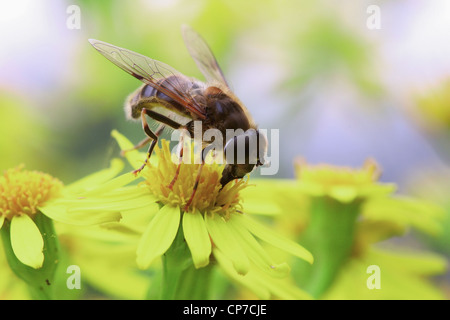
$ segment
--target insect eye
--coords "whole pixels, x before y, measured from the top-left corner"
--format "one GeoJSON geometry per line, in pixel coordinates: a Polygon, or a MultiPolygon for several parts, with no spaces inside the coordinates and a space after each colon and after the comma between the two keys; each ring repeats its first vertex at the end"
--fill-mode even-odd
{"type": "Polygon", "coordinates": [[[224,150],[227,164],[255,164],[259,165],[263,164],[264,158],[262,153],[261,155],[261,151],[265,152],[266,146],[265,140],[262,140],[263,143],[260,142],[259,136],[260,136],[259,132],[253,129],[249,129],[243,134],[238,135],[229,140],[225,146],[224,150]]]}
{"type": "Polygon", "coordinates": [[[257,133],[258,139],[258,145],[257,143],[258,149],[258,153],[257,155],[258,159],[257,166],[264,165],[266,161],[265,157],[266,157],[268,145],[268,142],[266,136],[258,131],[256,131],[257,133]]]}

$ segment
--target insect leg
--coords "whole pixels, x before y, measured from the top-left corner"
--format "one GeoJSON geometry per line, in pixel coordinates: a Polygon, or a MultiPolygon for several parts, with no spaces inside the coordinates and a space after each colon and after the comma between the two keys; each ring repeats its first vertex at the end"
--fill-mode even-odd
{"type": "Polygon", "coordinates": [[[180,148],[179,153],[179,161],[175,175],[168,187],[171,190],[173,190],[173,186],[178,178],[181,166],[183,156],[184,144],[184,136],[183,131],[180,136],[179,147],[180,148]]]}
{"type": "MultiPolygon", "coordinates": [[[[184,126],[173,120],[163,115],[149,109],[144,108],[142,111],[143,112],[153,119],[157,121],[165,124],[175,129],[179,129],[184,127],[184,126]]],[[[180,142],[181,148],[179,156],[179,163],[174,177],[171,182],[168,186],[168,188],[172,190],[173,186],[175,183],[178,177],[181,165],[182,158],[183,154],[183,146],[184,142],[183,137],[183,133],[180,138],[180,142]]]]}
{"type": "Polygon", "coordinates": [[[147,134],[148,138],[144,139],[142,142],[148,139],[152,139],[147,155],[147,157],[143,165],[138,169],[134,171],[135,174],[139,173],[143,169],[147,163],[150,157],[157,142],[159,136],[163,130],[166,124],[167,125],[175,129],[178,129],[184,127],[183,125],[167,117],[144,107],[141,111],[141,116],[143,128],[144,132],[147,134]],[[145,115],[147,115],[151,118],[161,123],[157,130],[156,134],[151,131],[146,120],[145,115]]]}
{"type": "Polygon", "coordinates": [[[147,157],[142,166],[132,172],[136,175],[141,171],[142,171],[148,162],[149,159],[158,140],[158,137],[162,132],[165,127],[165,125],[164,124],[160,124],[155,133],[151,131],[148,125],[148,123],[145,117],[146,111],[146,109],[142,109],[141,113],[141,117],[143,129],[144,131],[147,135],[149,139],[152,139],[152,143],[151,141],[147,154],[147,157]]]}
{"type": "Polygon", "coordinates": [[[199,167],[198,170],[195,182],[192,193],[189,199],[184,208],[185,213],[186,212],[189,210],[189,206],[190,206],[197,190],[201,175],[201,172],[205,163],[205,160],[206,156],[210,150],[214,148],[214,145],[212,144],[210,145],[209,145],[202,150],[202,162],[199,167]]]}
{"type": "Polygon", "coordinates": [[[159,113],[151,110],[149,109],[143,108],[141,112],[147,115],[151,118],[157,121],[165,124],[173,128],[174,129],[179,129],[185,126],[159,113]]]}
{"type": "MultiPolygon", "coordinates": [[[[179,129],[182,125],[171,119],[149,109],[143,108],[141,111],[141,117],[143,113],[144,114],[159,122],[161,122],[175,129],[179,129]]],[[[132,148],[131,149],[123,150],[121,153],[122,157],[126,152],[141,148],[147,144],[150,140],[154,139],[151,135],[146,132],[148,136],[132,148]]],[[[146,120],[143,120],[143,125],[145,125],[144,122],[146,120]]],[[[144,130],[146,130],[145,127],[144,130]]],[[[147,127],[148,129],[148,124],[147,127]]]]}
{"type": "Polygon", "coordinates": [[[131,148],[130,149],[122,150],[121,152],[121,156],[125,156],[125,155],[127,152],[142,148],[143,147],[151,140],[153,140],[149,137],[147,137],[145,138],[137,144],[131,148]]]}
{"type": "Polygon", "coordinates": [[[190,206],[197,190],[201,174],[202,169],[205,163],[203,160],[199,167],[196,178],[192,193],[189,199],[184,208],[184,212],[186,212],[189,210],[189,206],[190,206]]]}

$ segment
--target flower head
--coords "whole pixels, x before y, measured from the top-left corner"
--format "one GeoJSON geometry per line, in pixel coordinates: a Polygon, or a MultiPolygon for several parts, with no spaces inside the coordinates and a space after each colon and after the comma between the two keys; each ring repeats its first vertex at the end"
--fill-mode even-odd
{"type": "Polygon", "coordinates": [[[4,226],[5,223],[9,225],[12,249],[19,260],[26,265],[36,268],[41,268],[45,257],[43,253],[44,241],[40,231],[34,220],[35,216],[39,211],[40,206],[44,205],[49,200],[56,198],[60,195],[63,185],[59,180],[47,174],[36,171],[29,171],[23,170],[23,165],[6,171],[0,178],[0,227],[4,226]]]}
{"type": "MultiPolygon", "coordinates": [[[[192,192],[198,170],[198,165],[181,163],[179,175],[171,190],[169,186],[175,175],[178,166],[172,160],[168,141],[162,141],[154,150],[157,161],[152,160],[141,173],[145,180],[138,185],[135,190],[147,190],[147,197],[153,198],[158,205],[140,209],[142,213],[153,217],[143,232],[137,248],[137,263],[140,268],[146,269],[158,258],[168,251],[180,230],[189,249],[195,269],[209,265],[211,257],[227,270],[230,265],[237,274],[246,275],[252,267],[256,267],[275,277],[285,277],[290,270],[286,263],[276,264],[257,239],[261,240],[310,262],[313,260],[311,254],[301,246],[279,235],[268,227],[256,221],[244,213],[245,209],[239,192],[248,186],[248,182],[240,180],[229,183],[222,188],[220,178],[223,167],[216,164],[205,165],[201,173],[200,183],[188,211],[183,210],[192,192]]],[[[113,135],[123,150],[132,147],[131,142],[114,130],[113,135]]],[[[126,154],[131,163],[139,167],[136,155],[142,162],[143,157],[136,151],[126,154]]]]}
{"type": "MultiPolygon", "coordinates": [[[[354,298],[383,296],[373,292],[367,295],[366,281],[358,282],[368,277],[366,270],[369,265],[379,265],[382,269],[386,285],[397,290],[381,290],[390,298],[401,298],[417,294],[421,287],[434,294],[438,291],[433,289],[428,280],[419,279],[418,274],[410,273],[411,282],[417,284],[418,291],[408,291],[409,285],[403,278],[400,270],[407,270],[410,266],[394,265],[382,258],[393,254],[388,251],[379,251],[374,245],[390,238],[403,235],[409,227],[431,234],[439,233],[442,210],[432,203],[409,197],[394,195],[395,185],[377,182],[381,171],[373,160],[369,160],[360,168],[339,167],[330,165],[309,165],[304,162],[298,162],[296,166],[299,188],[289,190],[306,196],[307,206],[291,209],[290,219],[303,221],[291,223],[301,226],[297,235],[300,243],[310,250],[316,258],[314,266],[302,265],[294,269],[294,276],[301,285],[316,298],[323,298],[328,291],[333,292],[331,296],[336,298],[349,297],[354,298]],[[394,279],[388,284],[388,274],[394,279]],[[347,287],[343,292],[344,281],[347,287]],[[307,214],[299,213],[303,209],[307,214]],[[356,284],[361,284],[358,288],[354,288],[356,284]],[[365,289],[366,295],[361,294],[365,289]],[[339,282],[343,285],[335,285],[339,282]]],[[[437,258],[434,264],[436,273],[443,269],[442,259],[437,258]]],[[[399,262],[408,263],[408,259],[398,259],[399,262]]]]}
{"type": "Polygon", "coordinates": [[[0,218],[11,220],[16,216],[28,215],[31,219],[38,212],[38,208],[47,201],[56,198],[60,195],[63,185],[61,181],[45,173],[34,171],[23,170],[24,166],[22,165],[12,169],[6,170],[0,178],[0,218]]]}
{"type": "MultiPolygon", "coordinates": [[[[182,163],[178,176],[173,186],[169,187],[174,177],[175,177],[178,166],[174,160],[170,150],[168,141],[163,141],[161,148],[155,148],[154,155],[158,160],[158,165],[149,165],[147,169],[141,173],[145,179],[144,183],[151,193],[157,197],[162,203],[173,206],[184,208],[190,198],[197,176],[200,164],[186,164],[182,163]]],[[[248,185],[247,181],[241,180],[237,180],[222,187],[220,183],[219,184],[223,167],[215,163],[202,167],[200,179],[195,195],[189,207],[190,212],[200,211],[201,213],[218,214],[227,219],[231,214],[235,213],[237,209],[242,209],[239,192],[248,185]]]]}
{"type": "MultiPolygon", "coordinates": [[[[44,263],[44,252],[50,253],[44,249],[45,243],[55,236],[49,234],[52,228],[51,220],[77,224],[95,224],[109,221],[120,220],[120,213],[106,210],[100,214],[94,215],[83,210],[74,209],[69,213],[67,208],[68,198],[78,197],[83,180],[92,182],[99,179],[99,175],[84,179],[65,187],[62,182],[48,174],[36,171],[24,170],[23,165],[6,171],[0,178],[0,227],[7,235],[5,242],[10,242],[13,254],[24,265],[37,269],[41,268],[44,263]]],[[[106,170],[106,177],[110,179],[111,173],[117,174],[117,169],[124,167],[114,160],[112,167],[106,170]]],[[[91,188],[95,187],[91,184],[91,188]]]]}
{"type": "Polygon", "coordinates": [[[366,161],[362,168],[356,169],[345,167],[339,167],[325,164],[317,165],[310,165],[300,158],[296,163],[295,167],[301,190],[311,196],[327,196],[341,202],[350,202],[358,198],[367,198],[368,196],[388,194],[395,190],[394,184],[381,184],[377,182],[380,174],[379,168],[375,161],[370,159],[366,161]]]}

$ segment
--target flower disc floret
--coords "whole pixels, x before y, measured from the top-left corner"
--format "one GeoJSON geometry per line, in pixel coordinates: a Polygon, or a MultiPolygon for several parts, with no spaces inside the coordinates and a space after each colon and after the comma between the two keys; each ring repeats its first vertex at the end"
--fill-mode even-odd
{"type": "Polygon", "coordinates": [[[62,182],[55,178],[47,174],[37,171],[31,171],[23,170],[23,165],[18,167],[6,170],[0,178],[0,215],[9,220],[14,216],[20,216],[26,214],[32,218],[38,211],[38,207],[47,201],[58,197],[63,187],[62,182]]]}
{"type": "MultiPolygon", "coordinates": [[[[155,148],[154,155],[158,160],[157,166],[150,164],[143,172],[143,177],[147,180],[143,183],[149,188],[151,193],[157,196],[162,203],[183,208],[185,207],[193,191],[200,164],[181,163],[179,174],[172,188],[169,187],[173,179],[176,175],[178,165],[176,160],[171,152],[169,146],[169,141],[163,140],[160,148],[155,148]]],[[[241,208],[239,192],[248,185],[246,180],[240,179],[229,183],[222,188],[220,182],[223,166],[216,164],[211,164],[203,166],[196,192],[192,202],[189,207],[190,212],[200,211],[203,214],[207,212],[211,214],[217,213],[226,218],[241,208]]]]}
{"type": "Polygon", "coordinates": [[[395,184],[382,184],[377,181],[381,172],[376,162],[372,159],[368,159],[361,168],[339,167],[325,164],[313,165],[307,164],[304,160],[300,159],[296,162],[296,172],[301,190],[306,194],[313,197],[329,197],[343,203],[348,203],[358,199],[379,195],[386,195],[392,193],[395,189],[395,184]]]}

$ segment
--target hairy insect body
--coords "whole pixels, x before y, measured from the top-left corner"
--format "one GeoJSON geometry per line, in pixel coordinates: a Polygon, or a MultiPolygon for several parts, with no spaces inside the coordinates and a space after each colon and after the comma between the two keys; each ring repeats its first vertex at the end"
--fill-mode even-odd
{"type": "MultiPolygon", "coordinates": [[[[202,122],[202,135],[209,129],[218,129],[224,138],[225,138],[230,130],[239,130],[246,131],[250,129],[256,129],[256,126],[244,108],[242,108],[237,98],[226,93],[217,86],[206,87],[203,83],[181,76],[177,75],[159,81],[159,85],[167,87],[171,83],[177,82],[177,90],[183,89],[185,95],[189,93],[196,102],[196,103],[204,108],[206,117],[202,122]]],[[[153,109],[161,106],[170,111],[169,117],[176,118],[180,116],[187,120],[184,126],[192,137],[194,134],[194,121],[200,120],[196,114],[191,112],[182,105],[156,88],[147,84],[144,84],[129,96],[125,104],[125,111],[127,118],[137,120],[141,118],[142,109],[153,109]]],[[[225,139],[223,142],[225,147],[225,139]]]]}

